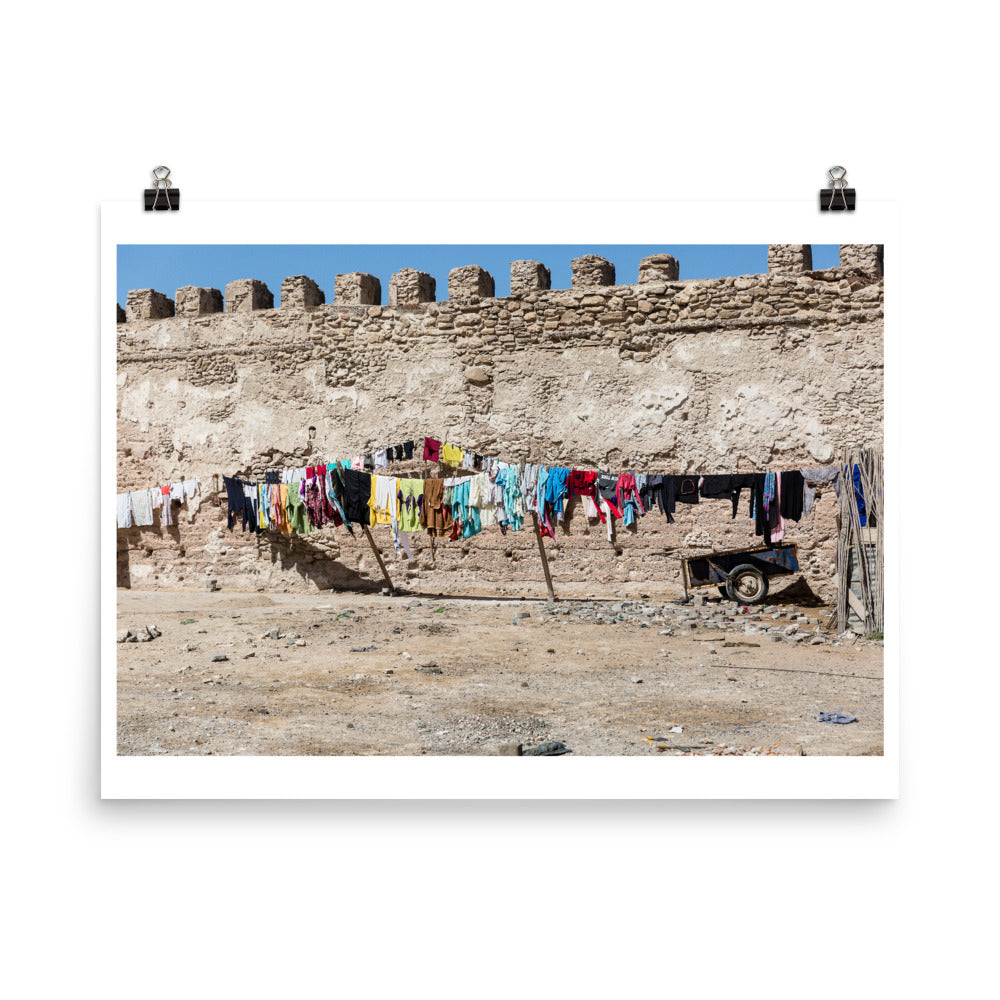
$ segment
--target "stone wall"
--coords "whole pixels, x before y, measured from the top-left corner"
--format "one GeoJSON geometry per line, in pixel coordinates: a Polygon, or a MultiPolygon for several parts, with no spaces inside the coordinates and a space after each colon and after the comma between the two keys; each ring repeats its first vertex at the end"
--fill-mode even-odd
{"type": "MultiPolygon", "coordinates": [[[[135,528],[117,533],[120,586],[202,588],[210,581],[231,589],[293,589],[381,585],[368,543],[336,528],[293,539],[226,531],[220,475],[261,476],[266,468],[308,464],[310,458],[346,457],[426,434],[500,458],[576,466],[716,473],[790,468],[829,463],[843,447],[882,441],[882,247],[851,247],[837,268],[812,272],[808,246],[771,247],[769,274],[679,281],[677,261],[662,253],[641,262],[637,284],[614,285],[614,265],[592,255],[573,262],[573,288],[551,290],[548,268],[533,260],[512,263],[512,296],[493,298],[493,277],[474,265],[452,271],[449,301],[434,301],[434,278],[409,268],[392,277],[387,307],[371,275],[337,275],[331,302],[313,280],[297,275],[279,310],[264,283],[244,280],[226,285],[226,312],[216,311],[217,296],[183,295],[199,308],[173,313],[173,301],[150,289],[128,294],[127,319],[118,326],[118,465],[120,491],[191,476],[201,478],[208,494],[169,527],[135,528]]],[[[621,582],[679,583],[678,556],[756,543],[744,496],[736,521],[722,500],[679,509],[673,526],[657,513],[642,519],[636,532],[619,527],[613,543],[573,505],[565,528],[548,546],[556,582],[591,578],[594,592],[605,593],[621,582]]],[[[533,534],[488,530],[468,541],[438,543],[432,562],[429,544],[420,538],[414,562],[396,561],[388,528],[373,530],[395,581],[436,593],[542,579],[533,534]]],[[[819,501],[813,516],[789,526],[812,588],[826,597],[835,591],[836,504],[832,492],[819,501]]],[[[434,475],[438,470],[419,461],[390,467],[391,474],[434,475]]]]}

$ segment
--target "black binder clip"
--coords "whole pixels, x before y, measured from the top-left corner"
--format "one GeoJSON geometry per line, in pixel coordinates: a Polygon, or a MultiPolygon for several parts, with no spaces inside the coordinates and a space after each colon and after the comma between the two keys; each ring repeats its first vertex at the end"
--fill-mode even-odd
{"type": "Polygon", "coordinates": [[[144,189],[144,211],[179,211],[180,189],[174,189],[169,179],[170,169],[164,166],[157,166],[152,171],[155,187],[151,189],[144,189]]]}
{"type": "Polygon", "coordinates": [[[846,168],[839,166],[833,166],[827,171],[829,180],[829,188],[819,191],[820,211],[855,211],[855,189],[847,187],[846,176],[846,168]]]}

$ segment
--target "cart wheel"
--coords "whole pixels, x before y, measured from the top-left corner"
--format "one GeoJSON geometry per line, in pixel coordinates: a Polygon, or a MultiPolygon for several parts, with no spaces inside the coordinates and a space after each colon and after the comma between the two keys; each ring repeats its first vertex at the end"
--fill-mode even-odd
{"type": "Polygon", "coordinates": [[[732,570],[727,580],[726,589],[728,597],[740,604],[747,605],[761,603],[767,595],[769,588],[768,578],[756,567],[748,564],[744,564],[736,567],[732,570]]]}

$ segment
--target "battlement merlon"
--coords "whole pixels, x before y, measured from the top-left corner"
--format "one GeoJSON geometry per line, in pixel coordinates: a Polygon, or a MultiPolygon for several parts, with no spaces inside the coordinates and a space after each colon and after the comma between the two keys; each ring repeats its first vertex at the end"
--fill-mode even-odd
{"type": "MultiPolygon", "coordinates": [[[[264,282],[256,279],[240,279],[227,283],[224,296],[218,289],[187,286],[177,289],[175,300],[152,288],[129,290],[124,310],[117,305],[118,324],[225,313],[274,309],[274,295],[264,282]]],[[[767,276],[820,277],[836,280],[846,273],[875,281],[883,276],[883,245],[840,245],[839,267],[813,272],[811,245],[769,245],[767,276]]],[[[380,306],[383,298],[379,278],[361,271],[335,275],[335,297],[330,304],[316,281],[302,274],[285,278],[281,287],[281,308],[296,311],[315,309],[322,305],[363,307],[380,306]]],[[[615,288],[647,288],[650,294],[656,288],[681,282],[679,261],[671,255],[662,252],[641,259],[635,286],[616,285],[615,264],[597,255],[585,255],[572,261],[571,290],[601,294],[615,288]]],[[[437,302],[435,278],[430,274],[405,267],[391,276],[388,299],[389,307],[413,309],[437,302]]],[[[495,280],[490,273],[476,264],[454,268],[449,274],[449,301],[468,304],[495,298],[495,280]]],[[[510,300],[515,300],[545,292],[552,292],[550,269],[540,262],[521,259],[510,264],[510,300]]],[[[688,286],[720,279],[701,279],[682,283],[688,286]]]]}

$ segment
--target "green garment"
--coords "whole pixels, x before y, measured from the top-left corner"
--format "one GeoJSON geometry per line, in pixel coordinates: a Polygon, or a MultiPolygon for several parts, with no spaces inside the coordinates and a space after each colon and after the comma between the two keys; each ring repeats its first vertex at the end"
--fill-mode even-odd
{"type": "Polygon", "coordinates": [[[423,479],[398,479],[399,504],[398,531],[416,532],[421,530],[419,511],[419,498],[423,495],[423,479]]]}
{"type": "Polygon", "coordinates": [[[301,484],[294,482],[288,485],[286,508],[289,522],[294,533],[307,533],[314,530],[309,523],[307,510],[305,504],[298,491],[301,484]]]}

